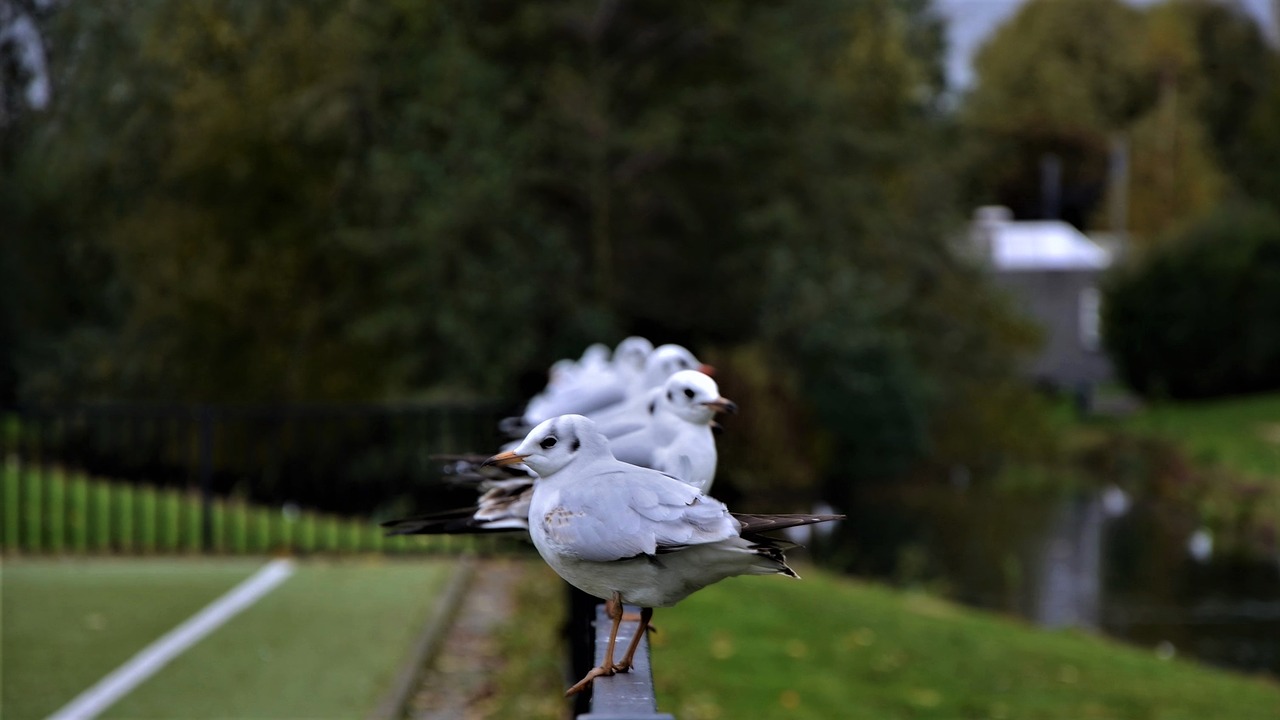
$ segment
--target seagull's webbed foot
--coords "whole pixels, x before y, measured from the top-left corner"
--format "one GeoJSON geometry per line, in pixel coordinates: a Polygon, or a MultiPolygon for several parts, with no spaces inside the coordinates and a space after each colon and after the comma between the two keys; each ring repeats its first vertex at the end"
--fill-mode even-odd
{"type": "Polygon", "coordinates": [[[596,677],[607,676],[611,676],[615,674],[616,670],[616,666],[604,667],[599,666],[593,668],[579,681],[568,689],[565,693],[565,698],[579,693],[590,687],[596,677]]]}
{"type": "Polygon", "coordinates": [[[620,593],[614,592],[611,597],[607,599],[605,604],[606,612],[612,621],[612,627],[604,658],[601,665],[593,668],[579,681],[568,689],[565,694],[566,698],[581,692],[591,685],[596,677],[613,675],[617,671],[613,659],[616,638],[624,612],[622,599],[620,593]]]}

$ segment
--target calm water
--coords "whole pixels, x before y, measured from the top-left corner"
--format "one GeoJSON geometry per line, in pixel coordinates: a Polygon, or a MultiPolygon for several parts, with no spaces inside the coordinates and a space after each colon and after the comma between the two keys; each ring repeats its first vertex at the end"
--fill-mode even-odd
{"type": "Polygon", "coordinates": [[[923,586],[971,605],[1017,614],[1049,627],[1082,627],[1115,636],[1164,656],[1175,654],[1248,671],[1267,671],[1280,677],[1280,558],[1232,556],[1213,551],[1211,539],[1197,532],[1194,519],[1165,507],[1130,500],[1117,493],[1070,498],[1000,497],[973,489],[874,487],[861,490],[829,547],[852,572],[908,586],[923,586]]]}

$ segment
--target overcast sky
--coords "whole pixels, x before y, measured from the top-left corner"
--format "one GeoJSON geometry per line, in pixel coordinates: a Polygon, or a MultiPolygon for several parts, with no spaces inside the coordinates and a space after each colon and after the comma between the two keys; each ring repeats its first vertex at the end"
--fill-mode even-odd
{"type": "MultiPolygon", "coordinates": [[[[939,10],[949,21],[948,75],[953,88],[962,89],[970,84],[972,77],[970,62],[972,56],[994,29],[1010,18],[1025,0],[933,0],[939,10]]],[[[1275,38],[1276,26],[1274,17],[1275,7],[1272,0],[1238,0],[1242,6],[1261,21],[1269,37],[1275,38]]],[[[1152,4],[1155,0],[1129,0],[1132,4],[1141,5],[1152,4]]],[[[1071,0],[1055,0],[1059,2],[1071,2],[1071,0]]]]}

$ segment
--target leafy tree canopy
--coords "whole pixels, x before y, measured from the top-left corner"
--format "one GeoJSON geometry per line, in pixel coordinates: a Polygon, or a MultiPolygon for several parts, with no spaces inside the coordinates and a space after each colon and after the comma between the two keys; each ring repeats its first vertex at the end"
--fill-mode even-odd
{"type": "Polygon", "coordinates": [[[383,398],[431,395],[519,395],[521,380],[590,343],[637,332],[768,365],[770,396],[817,430],[816,446],[856,448],[856,464],[840,457],[841,477],[893,474],[930,449],[947,449],[943,462],[971,462],[985,447],[973,389],[1007,383],[1025,335],[986,291],[981,276],[949,252],[955,189],[939,158],[946,119],[940,112],[942,27],[924,0],[681,3],[677,2],[296,2],[252,0],[143,4],[107,1],[66,5],[50,31],[57,90],[51,111],[33,120],[0,201],[21,208],[16,253],[38,278],[18,301],[47,291],[61,309],[20,333],[21,391],[26,397],[112,397],[219,400],[383,398]]]}

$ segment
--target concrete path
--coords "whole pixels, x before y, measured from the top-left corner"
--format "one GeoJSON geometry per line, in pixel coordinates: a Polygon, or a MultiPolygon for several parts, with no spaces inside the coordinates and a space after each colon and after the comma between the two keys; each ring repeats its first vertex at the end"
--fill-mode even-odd
{"type": "Polygon", "coordinates": [[[495,633],[514,610],[514,589],[522,577],[525,566],[519,561],[496,559],[482,561],[478,565],[469,590],[442,646],[409,703],[408,717],[414,720],[473,720],[484,717],[485,698],[492,693],[489,677],[502,663],[495,633]]]}

